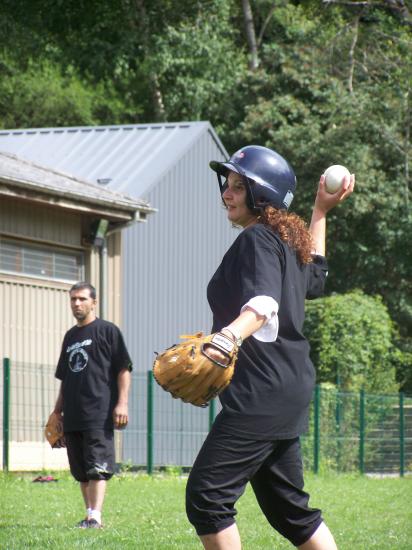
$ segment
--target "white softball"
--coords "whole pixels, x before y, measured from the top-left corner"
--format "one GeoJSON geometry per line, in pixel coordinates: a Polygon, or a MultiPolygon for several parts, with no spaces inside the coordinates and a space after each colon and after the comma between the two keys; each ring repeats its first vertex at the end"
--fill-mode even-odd
{"type": "Polygon", "coordinates": [[[349,170],[345,166],[339,165],[331,165],[324,173],[325,177],[325,181],[326,189],[330,194],[337,192],[340,188],[342,184],[343,180],[345,176],[350,176],[349,170]]]}

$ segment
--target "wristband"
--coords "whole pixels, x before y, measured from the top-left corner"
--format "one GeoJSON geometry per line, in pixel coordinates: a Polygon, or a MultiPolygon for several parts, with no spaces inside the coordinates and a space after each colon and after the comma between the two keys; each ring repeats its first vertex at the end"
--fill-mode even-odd
{"type": "Polygon", "coordinates": [[[239,333],[235,333],[233,330],[228,328],[229,327],[225,327],[221,329],[222,331],[225,330],[229,332],[233,338],[234,341],[239,348],[242,345],[243,341],[243,339],[239,333]]]}

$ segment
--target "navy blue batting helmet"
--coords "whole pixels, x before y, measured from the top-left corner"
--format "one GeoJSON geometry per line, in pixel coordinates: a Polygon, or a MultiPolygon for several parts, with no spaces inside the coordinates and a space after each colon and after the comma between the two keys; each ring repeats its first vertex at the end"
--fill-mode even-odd
{"type": "Polygon", "coordinates": [[[226,179],[229,171],[237,172],[245,179],[247,191],[247,205],[253,211],[257,211],[269,205],[282,209],[288,209],[293,199],[296,186],[296,177],[293,170],[287,161],[275,151],[262,146],[251,145],[242,148],[233,154],[229,161],[225,162],[211,161],[210,166],[217,174],[221,192],[222,194],[226,187],[222,177],[226,179]]]}

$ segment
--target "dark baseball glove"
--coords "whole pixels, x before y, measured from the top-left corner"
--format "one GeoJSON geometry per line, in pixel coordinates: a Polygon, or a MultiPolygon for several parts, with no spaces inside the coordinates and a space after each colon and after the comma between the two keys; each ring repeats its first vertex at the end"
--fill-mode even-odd
{"type": "Polygon", "coordinates": [[[52,412],[46,424],[44,433],[46,438],[50,444],[52,448],[61,448],[66,447],[63,430],[63,423],[62,416],[54,412],[52,412]]]}
{"type": "Polygon", "coordinates": [[[166,350],[157,356],[153,368],[154,376],[159,385],[174,397],[182,399],[184,402],[203,407],[207,405],[209,401],[220,393],[231,382],[238,353],[238,345],[223,333],[216,333],[206,336],[201,333],[189,336],[185,335],[180,337],[187,340],[166,350]],[[223,353],[224,360],[219,361],[212,357],[213,349],[223,353]]]}

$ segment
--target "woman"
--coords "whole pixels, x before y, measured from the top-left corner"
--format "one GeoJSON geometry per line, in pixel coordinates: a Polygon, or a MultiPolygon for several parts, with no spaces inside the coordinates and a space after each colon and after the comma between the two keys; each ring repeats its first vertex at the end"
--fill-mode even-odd
{"type": "MultiPolygon", "coordinates": [[[[259,145],[241,148],[227,163],[211,162],[210,167],[217,172],[222,196],[229,221],[243,229],[226,254],[208,286],[208,300],[213,313],[213,332],[221,331],[241,346],[232,382],[220,396],[222,408],[196,459],[187,484],[186,503],[188,517],[206,549],[241,549],[241,543],[235,520],[235,504],[250,481],[261,509],[272,526],[296,546],[305,550],[335,550],[336,545],[318,510],[308,507],[309,495],[303,491],[303,476],[299,436],[307,427],[309,406],[315,382],[315,372],[309,357],[309,345],[302,333],[305,299],[322,295],[327,269],[325,249],[326,213],[350,194],[354,186],[354,175],[344,181],[341,190],[332,195],[325,191],[324,175],[320,180],[309,230],[297,215],[286,213],[296,189],[296,178],[290,165],[276,152],[259,145]]],[[[224,360],[219,351],[214,350],[215,359],[224,360]]]]}

